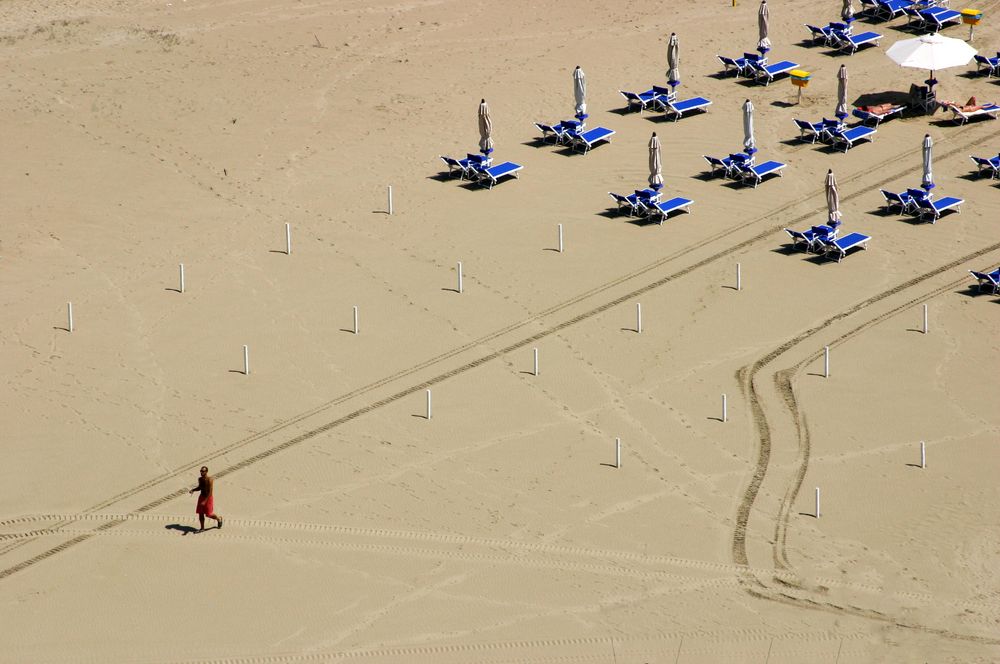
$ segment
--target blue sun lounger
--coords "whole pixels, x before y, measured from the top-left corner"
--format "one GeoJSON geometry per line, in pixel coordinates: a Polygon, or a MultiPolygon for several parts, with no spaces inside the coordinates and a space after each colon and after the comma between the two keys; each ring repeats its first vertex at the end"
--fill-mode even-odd
{"type": "Polygon", "coordinates": [[[792,119],[800,132],[800,139],[804,141],[808,139],[810,143],[814,143],[823,137],[825,126],[823,122],[814,123],[798,119],[792,119]]]}
{"type": "Polygon", "coordinates": [[[764,178],[770,175],[775,175],[782,176],[781,172],[787,165],[783,163],[771,160],[758,165],[745,168],[740,168],[739,172],[744,184],[752,182],[754,189],[762,182],[764,178]]]}
{"type": "Polygon", "coordinates": [[[871,237],[858,232],[853,232],[843,237],[830,241],[823,241],[822,246],[826,257],[831,258],[835,257],[838,263],[842,261],[848,251],[855,248],[859,248],[863,250],[867,250],[867,244],[871,237]]]}
{"type": "Polygon", "coordinates": [[[887,21],[895,18],[903,13],[915,3],[911,0],[875,0],[874,16],[882,18],[887,21]]]}
{"type": "Polygon", "coordinates": [[[799,64],[786,60],[770,65],[765,65],[755,62],[749,62],[748,65],[754,74],[754,79],[759,82],[763,78],[765,86],[769,85],[775,78],[783,74],[786,74],[799,67],[799,64]]]}
{"type": "Polygon", "coordinates": [[[457,171],[460,175],[463,180],[468,172],[468,160],[460,160],[455,158],[444,156],[439,156],[449,168],[449,175],[453,174],[457,171]]]}
{"type": "Polygon", "coordinates": [[[480,173],[479,182],[490,189],[502,178],[508,176],[518,178],[518,172],[524,167],[520,165],[510,161],[484,169],[480,173]]]}
{"type": "Polygon", "coordinates": [[[814,226],[805,231],[798,231],[787,228],[783,229],[791,237],[793,248],[797,248],[800,244],[805,251],[815,251],[823,247],[823,242],[836,239],[838,232],[839,223],[834,226],[828,225],[820,225],[814,226]]]}
{"type": "Polygon", "coordinates": [[[977,166],[979,175],[982,176],[986,172],[990,173],[991,179],[996,178],[1000,173],[1000,154],[997,157],[987,158],[972,156],[969,157],[977,166]]]}
{"type": "Polygon", "coordinates": [[[724,66],[724,73],[728,73],[732,70],[735,76],[743,75],[746,64],[746,58],[731,58],[726,56],[718,55],[716,56],[724,66]]]}
{"type": "Polygon", "coordinates": [[[875,127],[878,127],[881,121],[888,119],[895,115],[900,114],[906,109],[906,105],[897,105],[883,113],[874,113],[857,108],[853,109],[852,114],[863,122],[871,120],[875,121],[875,127]]]}
{"type": "Polygon", "coordinates": [[[681,118],[686,113],[692,111],[701,110],[707,112],[707,108],[713,103],[704,97],[695,97],[680,101],[673,101],[664,99],[658,102],[663,106],[664,113],[668,117],[672,115],[675,122],[681,118]]]}
{"type": "Polygon", "coordinates": [[[693,203],[692,200],[681,197],[675,197],[666,201],[654,203],[649,208],[649,214],[650,218],[658,218],[658,223],[662,224],[669,214],[681,211],[690,213],[690,207],[693,203]]]}
{"type": "Polygon", "coordinates": [[[646,91],[639,93],[619,90],[619,93],[627,100],[627,107],[630,111],[634,106],[638,105],[640,113],[649,106],[654,106],[659,99],[664,96],[672,98],[673,93],[668,89],[656,86],[646,91]]]}
{"type": "Polygon", "coordinates": [[[922,27],[937,32],[953,23],[958,24],[961,20],[962,16],[961,12],[937,6],[924,9],[915,10],[911,7],[904,10],[909,16],[911,21],[916,18],[922,27]]]}
{"type": "Polygon", "coordinates": [[[650,206],[654,204],[659,198],[659,193],[649,188],[639,190],[635,190],[633,194],[628,195],[624,195],[608,192],[618,205],[619,214],[623,209],[627,209],[630,215],[635,216],[641,216],[646,214],[650,206]]]}
{"type": "Polygon", "coordinates": [[[481,171],[492,164],[492,158],[479,154],[468,153],[466,159],[459,159],[443,156],[440,157],[449,168],[449,175],[453,174],[457,169],[461,174],[461,179],[475,179],[481,171]]]}
{"type": "Polygon", "coordinates": [[[542,133],[542,141],[545,142],[550,138],[554,139],[552,143],[557,144],[563,142],[567,135],[567,129],[562,122],[552,125],[536,122],[535,125],[542,133]]]}
{"type": "Polygon", "coordinates": [[[855,54],[862,46],[873,45],[878,46],[883,35],[870,31],[855,35],[850,35],[841,31],[834,31],[833,36],[832,45],[841,50],[849,50],[851,55],[855,54]]]}
{"type": "Polygon", "coordinates": [[[1000,57],[989,57],[977,54],[973,56],[977,66],[977,73],[981,73],[985,67],[988,77],[991,77],[1000,71],[1000,57]]]}
{"type": "Polygon", "coordinates": [[[582,151],[585,155],[597,142],[604,141],[610,142],[611,136],[615,135],[615,131],[604,127],[597,127],[578,134],[575,134],[573,138],[573,146],[582,148],[582,151]]]}
{"type": "Polygon", "coordinates": [[[991,294],[1000,294],[1000,267],[990,272],[969,271],[972,276],[978,280],[979,293],[988,288],[991,294]]]}
{"type": "Polygon", "coordinates": [[[912,199],[909,193],[903,192],[898,194],[883,189],[879,189],[885,200],[886,211],[891,212],[894,206],[898,206],[900,214],[909,210],[912,204],[912,199]]]}
{"type": "Polygon", "coordinates": [[[960,207],[965,200],[955,197],[945,197],[937,200],[924,199],[918,202],[917,209],[917,213],[922,218],[929,215],[932,225],[940,218],[943,213],[949,210],[954,209],[961,213],[960,207]]]}
{"type": "Polygon", "coordinates": [[[862,125],[857,126],[842,130],[831,130],[829,134],[833,142],[834,148],[839,143],[843,144],[845,153],[858,142],[862,140],[867,140],[870,142],[874,140],[874,135],[878,132],[875,128],[862,125]]]}
{"type": "Polygon", "coordinates": [[[965,111],[955,105],[946,105],[946,107],[953,112],[953,121],[957,124],[964,124],[977,117],[988,117],[992,119],[996,119],[998,113],[1000,113],[1000,105],[992,103],[983,104],[982,108],[972,111],[965,111]]]}
{"type": "Polygon", "coordinates": [[[742,168],[747,167],[754,166],[754,160],[752,156],[745,153],[734,153],[724,158],[720,158],[703,155],[703,158],[711,165],[711,174],[714,175],[720,173],[728,177],[739,177],[742,168]]]}
{"type": "Polygon", "coordinates": [[[822,42],[826,44],[829,44],[832,37],[833,31],[830,26],[819,27],[808,24],[804,24],[809,31],[813,40],[814,45],[822,42]]]}

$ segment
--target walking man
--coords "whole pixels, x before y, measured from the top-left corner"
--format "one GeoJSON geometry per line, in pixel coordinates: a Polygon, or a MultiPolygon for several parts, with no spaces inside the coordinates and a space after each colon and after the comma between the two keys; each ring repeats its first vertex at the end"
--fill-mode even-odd
{"type": "Polygon", "coordinates": [[[214,513],[214,497],[213,492],[214,482],[214,478],[208,475],[208,468],[204,465],[200,470],[200,475],[197,486],[190,490],[189,494],[199,491],[199,496],[197,501],[196,512],[198,514],[200,523],[200,532],[204,531],[205,527],[205,517],[207,516],[216,521],[220,530],[223,525],[223,519],[214,513]]]}

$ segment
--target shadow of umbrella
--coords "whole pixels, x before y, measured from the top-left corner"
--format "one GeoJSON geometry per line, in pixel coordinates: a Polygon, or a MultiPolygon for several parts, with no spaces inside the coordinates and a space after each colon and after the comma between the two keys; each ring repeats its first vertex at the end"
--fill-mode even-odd
{"type": "Polygon", "coordinates": [[[910,104],[912,101],[909,93],[900,91],[883,91],[879,92],[865,93],[854,100],[853,105],[857,107],[860,106],[874,106],[882,104],[892,104],[896,105],[903,104],[910,104]]]}

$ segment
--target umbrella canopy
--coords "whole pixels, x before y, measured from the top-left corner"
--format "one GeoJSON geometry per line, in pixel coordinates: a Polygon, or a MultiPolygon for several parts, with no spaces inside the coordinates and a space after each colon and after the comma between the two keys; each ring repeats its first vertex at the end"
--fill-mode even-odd
{"type": "Polygon", "coordinates": [[[933,141],[928,133],[924,138],[922,148],[923,166],[922,187],[929,191],[930,189],[934,187],[932,169],[932,163],[933,141]]]}
{"type": "Polygon", "coordinates": [[[892,60],[901,66],[905,67],[930,70],[933,80],[933,71],[953,67],[966,65],[978,52],[963,40],[945,37],[935,33],[926,35],[916,38],[898,41],[886,51],[886,55],[892,60]]]}
{"type": "Polygon", "coordinates": [[[679,61],[679,42],[675,33],[672,33],[669,40],[667,49],[668,69],[667,76],[669,84],[676,86],[680,84],[679,61]]]}
{"type": "Polygon", "coordinates": [[[848,114],[847,107],[847,96],[848,74],[846,65],[842,64],[839,69],[837,77],[838,81],[838,100],[835,114],[838,118],[842,119],[846,118],[848,114]]]}
{"type": "Polygon", "coordinates": [[[767,52],[771,47],[771,43],[768,38],[769,14],[767,0],[762,0],[758,14],[759,41],[757,49],[762,53],[767,52]]]}
{"type": "Polygon", "coordinates": [[[745,152],[752,155],[756,150],[754,137],[753,122],[754,107],[751,101],[747,99],[743,106],[744,147],[745,152]]]}
{"type": "Polygon", "coordinates": [[[841,218],[841,214],[839,208],[839,193],[835,177],[832,170],[829,170],[826,178],[825,189],[828,212],[830,222],[839,222],[841,218]]]}
{"type": "Polygon", "coordinates": [[[655,132],[653,132],[648,145],[649,151],[649,165],[650,175],[648,179],[649,185],[653,188],[657,190],[661,188],[663,184],[660,142],[655,132]]]}
{"type": "Polygon", "coordinates": [[[480,137],[479,145],[480,151],[484,154],[488,154],[493,151],[492,128],[492,123],[488,106],[484,98],[482,99],[478,110],[478,121],[480,137]]]}
{"type": "Polygon", "coordinates": [[[842,19],[845,23],[849,23],[854,20],[854,11],[853,7],[852,0],[843,0],[843,6],[841,16],[842,19]]]}
{"type": "Polygon", "coordinates": [[[584,72],[578,65],[573,72],[573,83],[575,103],[575,112],[578,117],[586,115],[586,81],[584,72]]]}

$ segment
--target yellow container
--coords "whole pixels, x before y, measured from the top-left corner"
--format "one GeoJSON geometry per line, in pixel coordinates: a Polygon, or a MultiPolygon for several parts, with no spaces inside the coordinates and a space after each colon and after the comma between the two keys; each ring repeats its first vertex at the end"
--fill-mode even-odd
{"type": "Polygon", "coordinates": [[[797,69],[790,72],[790,79],[793,85],[800,88],[804,88],[807,87],[811,78],[811,72],[803,70],[797,69]]]}
{"type": "Polygon", "coordinates": [[[978,25],[982,19],[983,14],[981,10],[973,9],[963,9],[961,11],[963,23],[969,25],[978,25]]]}

